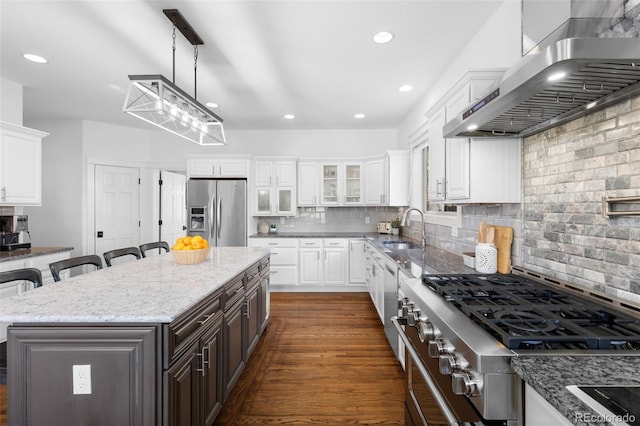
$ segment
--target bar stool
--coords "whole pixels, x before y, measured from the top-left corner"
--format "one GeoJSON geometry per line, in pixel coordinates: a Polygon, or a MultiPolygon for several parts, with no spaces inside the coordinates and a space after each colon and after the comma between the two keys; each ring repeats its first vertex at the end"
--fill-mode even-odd
{"type": "Polygon", "coordinates": [[[102,262],[101,258],[97,255],[85,255],[51,263],[49,267],[55,282],[59,282],[61,280],[60,276],[60,272],[64,270],[79,266],[88,265],[94,265],[96,268],[96,270],[102,269],[102,262]]]}
{"type": "Polygon", "coordinates": [[[167,242],[163,241],[156,241],[158,242],[153,242],[140,245],[139,247],[143,258],[147,257],[146,256],[146,251],[154,249],[163,249],[166,251],[164,252],[169,252],[170,248],[167,242]]]}
{"type": "Polygon", "coordinates": [[[116,249],[108,251],[103,254],[104,259],[107,266],[108,267],[112,266],[111,260],[118,257],[130,255],[135,256],[136,259],[140,259],[141,255],[140,250],[136,247],[128,247],[126,248],[116,249]]]}
{"type": "Polygon", "coordinates": [[[3,272],[0,273],[0,283],[5,283],[15,281],[29,281],[33,283],[34,288],[42,287],[42,279],[41,270],[34,268],[25,268],[21,269],[3,272]]]}

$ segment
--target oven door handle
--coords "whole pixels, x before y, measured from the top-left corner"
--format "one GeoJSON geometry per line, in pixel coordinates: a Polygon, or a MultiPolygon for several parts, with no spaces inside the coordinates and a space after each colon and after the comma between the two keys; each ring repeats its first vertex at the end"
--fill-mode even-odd
{"type": "Polygon", "coordinates": [[[412,344],[406,336],[399,322],[399,317],[395,316],[391,318],[391,320],[404,344],[407,350],[413,359],[416,366],[420,372],[437,404],[440,409],[446,418],[447,422],[452,426],[459,426],[459,423],[456,417],[441,394],[430,374],[420,359],[419,355],[412,345],[412,344]]]}

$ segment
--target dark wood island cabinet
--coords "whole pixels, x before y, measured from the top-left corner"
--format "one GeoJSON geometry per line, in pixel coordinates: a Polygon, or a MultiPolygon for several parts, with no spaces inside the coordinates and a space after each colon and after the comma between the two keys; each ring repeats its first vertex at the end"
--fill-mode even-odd
{"type": "Polygon", "coordinates": [[[153,257],[82,275],[38,291],[9,299],[0,305],[0,321],[12,321],[8,339],[8,413],[9,425],[59,425],[80,424],[103,425],[211,425],[243,370],[250,354],[268,323],[269,305],[269,260],[267,251],[248,248],[214,248],[208,261],[199,265],[177,265],[170,254],[153,257]]]}

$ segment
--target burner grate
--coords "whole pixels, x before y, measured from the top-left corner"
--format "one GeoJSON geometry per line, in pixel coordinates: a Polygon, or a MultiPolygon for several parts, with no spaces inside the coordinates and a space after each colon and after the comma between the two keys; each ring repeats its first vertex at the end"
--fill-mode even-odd
{"type": "Polygon", "coordinates": [[[423,282],[492,335],[510,349],[579,349],[600,350],[605,349],[640,350],[640,320],[609,308],[596,302],[554,289],[521,276],[496,274],[492,275],[424,275],[423,282]]]}

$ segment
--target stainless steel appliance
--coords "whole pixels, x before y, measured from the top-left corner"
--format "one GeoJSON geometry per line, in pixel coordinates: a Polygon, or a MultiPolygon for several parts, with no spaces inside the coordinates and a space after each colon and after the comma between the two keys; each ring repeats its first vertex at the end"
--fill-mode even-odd
{"type": "Polygon", "coordinates": [[[30,248],[32,244],[29,242],[24,242],[24,233],[28,233],[28,215],[8,215],[6,216],[0,216],[0,251],[10,251],[19,249],[30,248]]]}
{"type": "Polygon", "coordinates": [[[572,16],[506,72],[497,86],[483,94],[464,110],[448,120],[443,131],[445,137],[500,137],[529,136],[640,94],[640,43],[635,35],[638,30],[636,22],[640,9],[636,7],[631,10],[637,16],[625,15],[621,2],[609,1],[590,2],[571,0],[572,16]],[[608,9],[609,3],[613,7],[604,13],[600,8],[608,9]],[[616,16],[616,18],[606,18],[602,16],[616,16]],[[617,23],[616,30],[611,30],[617,23]]]}
{"type": "Polygon", "coordinates": [[[247,193],[246,189],[247,183],[244,179],[235,180],[227,179],[190,179],[187,184],[187,198],[188,214],[187,235],[199,235],[208,240],[211,246],[247,246],[247,193]]]}
{"type": "Polygon", "coordinates": [[[640,356],[640,318],[629,309],[572,291],[571,286],[514,268],[517,274],[503,275],[424,275],[422,280],[400,280],[400,289],[405,298],[400,301],[401,315],[393,320],[407,349],[406,369],[407,379],[406,403],[408,424],[459,424],[471,422],[523,425],[522,383],[510,366],[511,358],[520,354],[535,355],[601,355],[621,354],[640,356]]]}

